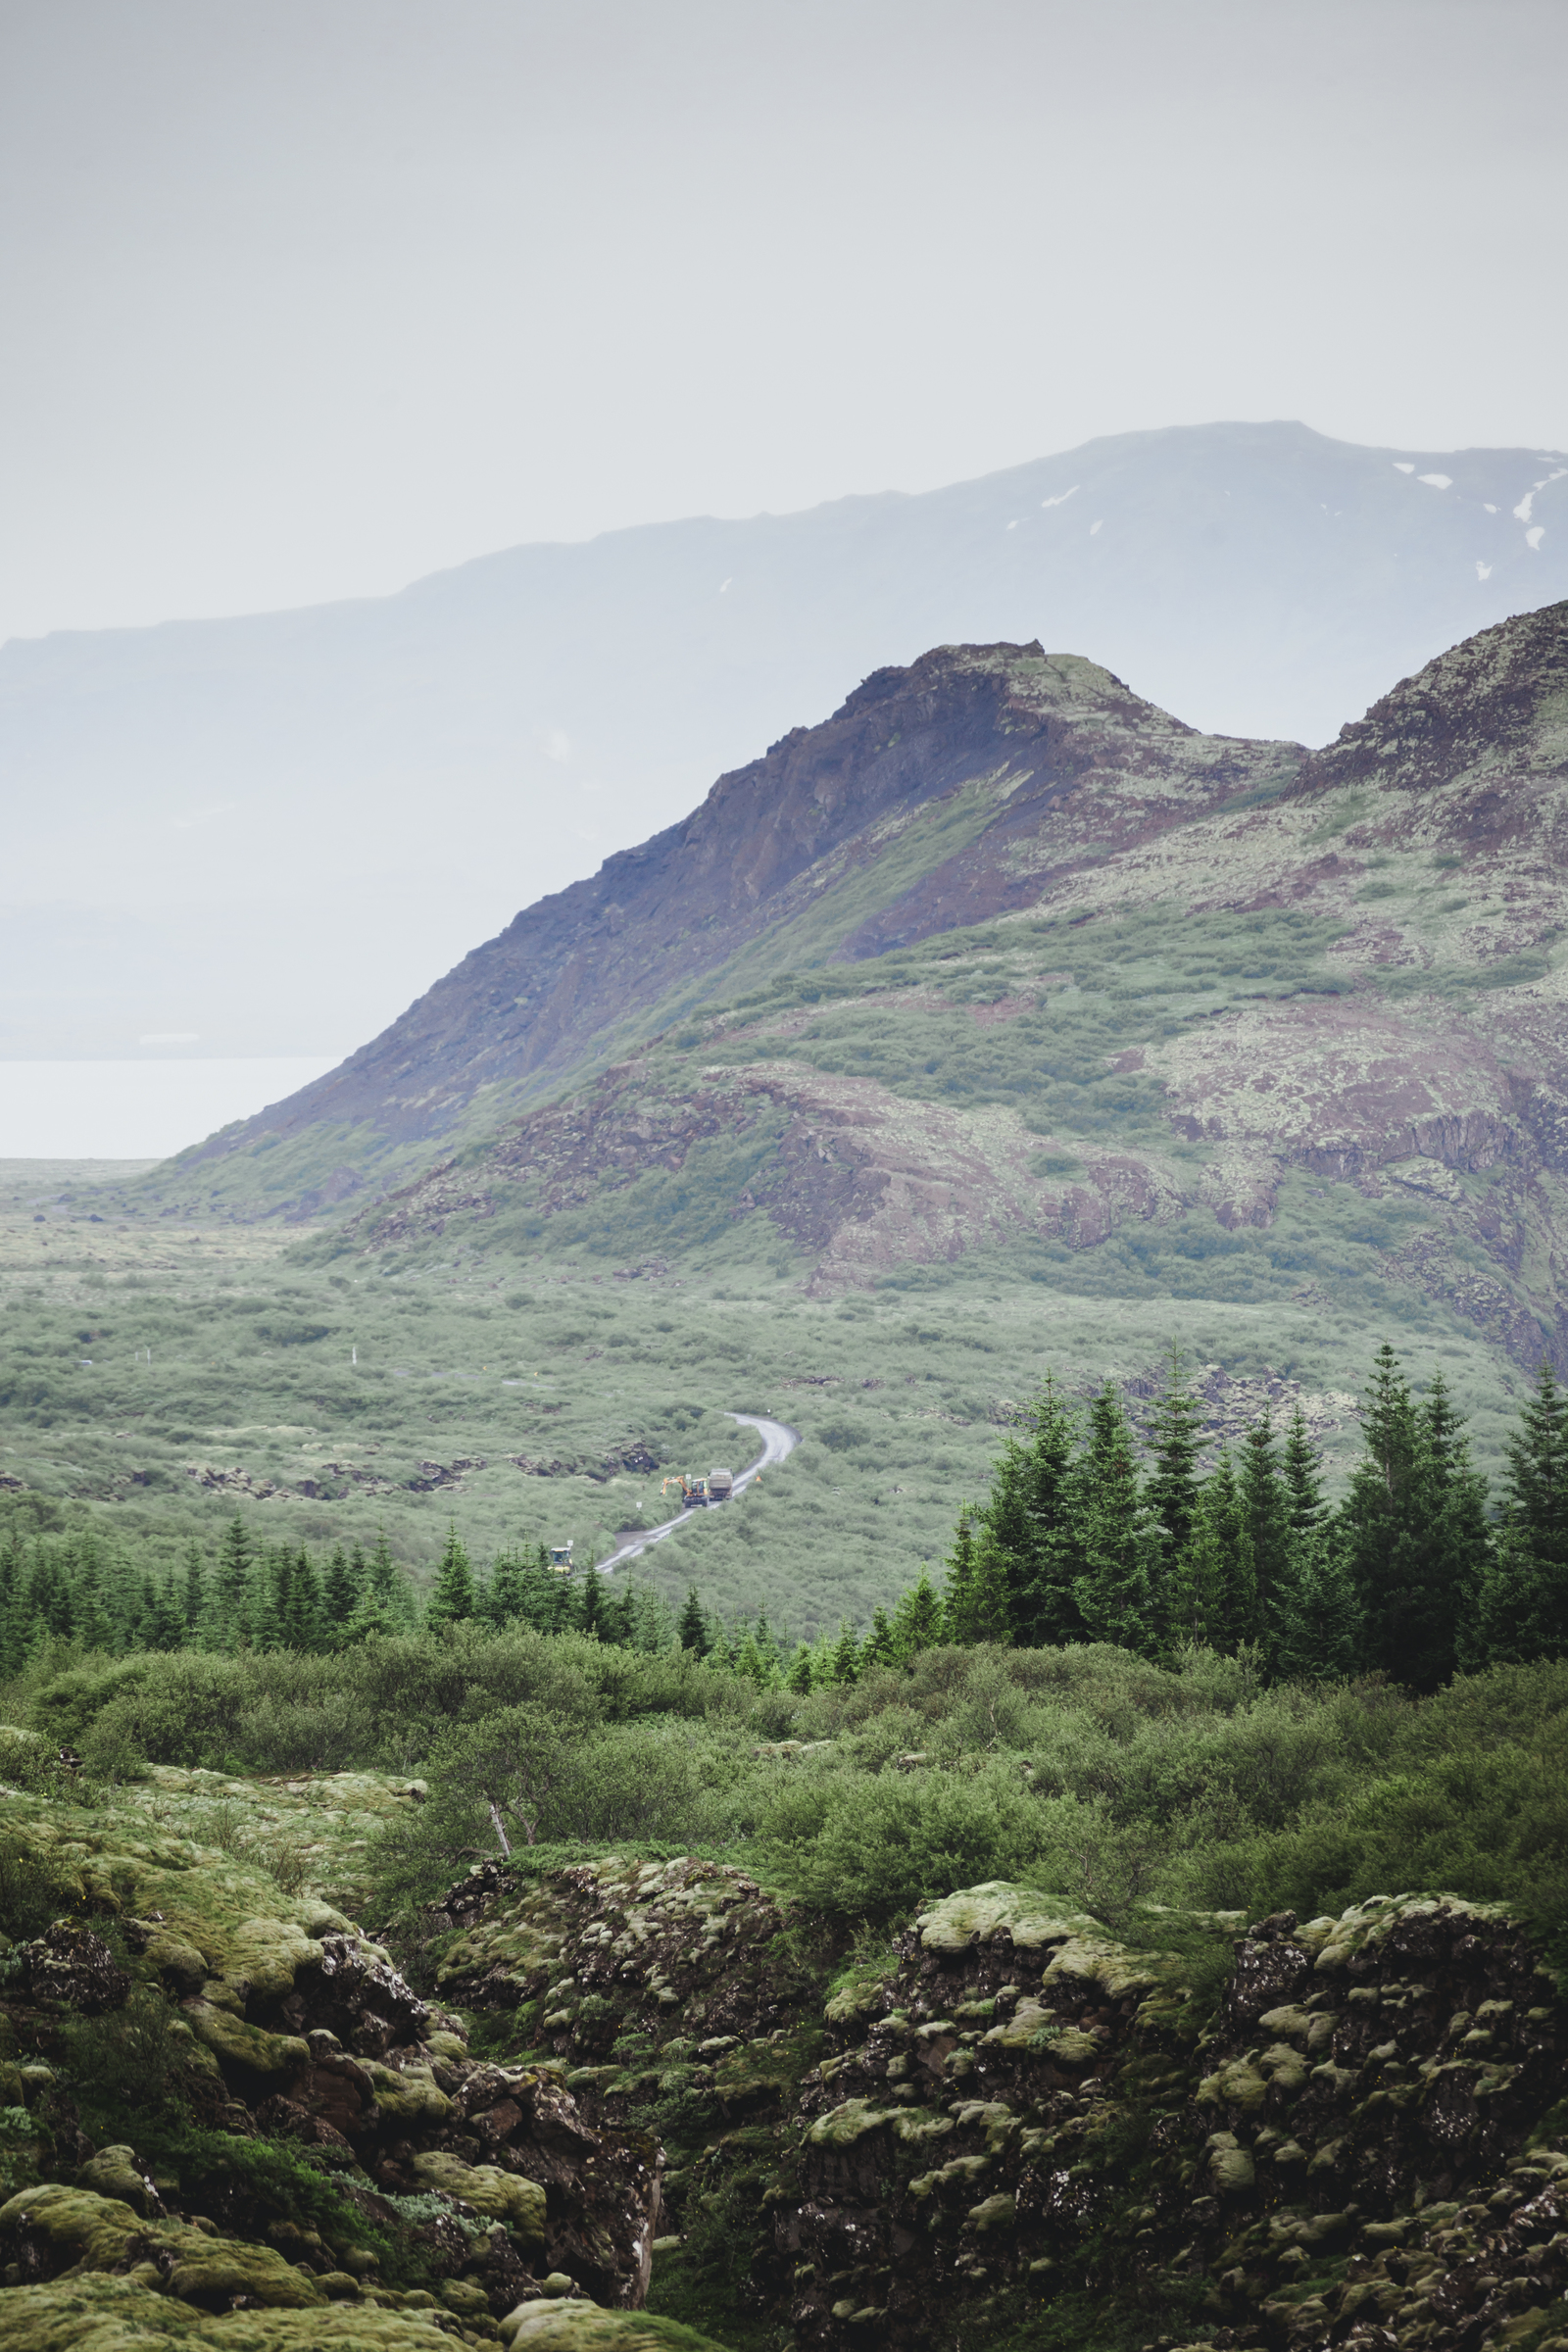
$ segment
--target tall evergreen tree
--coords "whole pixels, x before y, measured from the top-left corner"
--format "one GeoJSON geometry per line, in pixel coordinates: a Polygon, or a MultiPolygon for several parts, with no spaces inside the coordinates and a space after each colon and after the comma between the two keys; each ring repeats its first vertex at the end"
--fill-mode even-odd
{"type": "Polygon", "coordinates": [[[193,1538],[186,1547],[182,1594],[182,1608],[187,1642],[194,1642],[198,1640],[207,1611],[207,1582],[204,1556],[200,1545],[193,1538]]]}
{"type": "Polygon", "coordinates": [[[1248,1622],[1235,1636],[1236,1641],[1257,1640],[1267,1643],[1277,1616],[1280,1594],[1291,1583],[1291,1495],[1285,1483],[1270,1412],[1266,1408],[1243,1438],[1237,1481],[1239,1504],[1250,1554],[1250,1592],[1242,1608],[1248,1622]]]}
{"type": "Polygon", "coordinates": [[[1393,1349],[1385,1343],[1376,1359],[1363,1418],[1363,1450],[1334,1527],[1364,1626],[1362,1663],[1419,1689],[1434,1689],[1453,1672],[1459,1629],[1474,1607],[1484,1577],[1489,1547],[1485,1482],[1471,1464],[1462,1425],[1440,1376],[1434,1379],[1425,1403],[1417,1408],[1393,1349]]]}
{"type": "Polygon", "coordinates": [[[841,1620],[838,1637],[832,1650],[829,1678],[834,1685],[848,1688],[858,1681],[861,1664],[860,1647],[852,1622],[847,1617],[841,1620]]]}
{"type": "Polygon", "coordinates": [[[904,1664],[922,1651],[939,1644],[944,1639],[942,1626],[943,1604],[926,1565],[922,1563],[917,1579],[901,1596],[895,1608],[893,1619],[895,1657],[904,1664]]]}
{"type": "Polygon", "coordinates": [[[873,1611],[872,1622],[861,1650],[862,1671],[894,1665],[896,1657],[894,1629],[886,1607],[878,1602],[873,1611]]]}
{"type": "Polygon", "coordinates": [[[499,1627],[529,1617],[531,1563],[526,1563],[514,1548],[510,1547],[497,1554],[487,1588],[485,1613],[491,1623],[499,1627]]]}
{"type": "Polygon", "coordinates": [[[1075,1583],[1075,1598],[1089,1638],[1150,1655],[1158,1645],[1154,1592],[1159,1550],[1159,1529],[1144,1501],[1132,1438],[1117,1389],[1108,1379],[1091,1405],[1086,1446],[1074,1466],[1074,1535],[1082,1569],[1075,1583]]]}
{"type": "Polygon", "coordinates": [[[605,1584],[596,1565],[591,1564],[584,1578],[578,1605],[578,1628],[586,1637],[604,1641],[605,1584]]]}
{"type": "Polygon", "coordinates": [[[946,1641],[961,1646],[989,1642],[1006,1643],[1010,1638],[1007,1556],[982,1514],[977,1527],[966,1505],[960,1512],[943,1598],[943,1628],[946,1641]]]}
{"type": "Polygon", "coordinates": [[[808,1694],[815,1683],[815,1660],[811,1645],[803,1640],[799,1643],[786,1675],[786,1687],[797,1695],[808,1694]]]}
{"type": "Polygon", "coordinates": [[[1161,1527],[1165,1559],[1173,1564],[1189,1541],[1198,1509],[1201,1483],[1197,1469],[1206,1428],[1204,1412],[1192,1394],[1189,1381],[1187,1352],[1173,1340],[1167,1354],[1164,1384],[1149,1419],[1149,1431],[1154,1462],[1146,1487],[1147,1499],[1161,1527]]]}
{"type": "Polygon", "coordinates": [[[1463,1629],[1460,1660],[1471,1667],[1568,1654],[1568,1393],[1559,1387],[1549,1363],[1543,1361],[1535,1391],[1521,1408],[1517,1432],[1506,1445],[1507,1471],[1501,1494],[1501,1520],[1493,1556],[1483,1569],[1475,1607],[1463,1629]]]}
{"type": "Polygon", "coordinates": [[[331,1638],[338,1639],[354,1614],[364,1577],[363,1557],[356,1546],[356,1560],[351,1560],[340,1541],[329,1556],[322,1589],[322,1613],[331,1638]]]}
{"type": "Polygon", "coordinates": [[[713,1645],[712,1637],[706,1614],[699,1599],[696,1587],[691,1585],[679,1618],[677,1631],[680,1648],[700,1658],[707,1658],[713,1645]]]}
{"type": "Polygon", "coordinates": [[[218,1604],[217,1627],[220,1646],[228,1651],[237,1648],[243,1641],[250,1614],[251,1587],[256,1562],[254,1549],[243,1522],[237,1513],[225,1528],[220,1544],[216,1588],[218,1604]]]}
{"type": "Polygon", "coordinates": [[[467,1620],[475,1614],[476,1594],[470,1560],[453,1522],[440,1560],[426,1609],[427,1622],[435,1626],[467,1620]]]}

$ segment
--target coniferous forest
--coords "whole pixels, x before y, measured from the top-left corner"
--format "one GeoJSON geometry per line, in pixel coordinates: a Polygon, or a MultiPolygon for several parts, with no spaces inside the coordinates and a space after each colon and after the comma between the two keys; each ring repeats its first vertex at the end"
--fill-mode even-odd
{"type": "Polygon", "coordinates": [[[1392,1347],[1382,1347],[1364,1391],[1360,1452],[1342,1495],[1330,1502],[1320,1460],[1298,1406],[1282,1428],[1265,1412],[1234,1446],[1210,1447],[1179,1348],[1171,1350],[1160,1392],[1139,1423],[1111,1381],[1084,1400],[1050,1378],[1001,1446],[988,1494],[962,1508],[940,1584],[922,1564],[895,1606],[795,1642],[761,1611],[742,1622],[695,1583],[678,1612],[632,1573],[563,1575],[543,1545],[508,1547],[477,1568],[454,1527],[432,1582],[419,1592],[381,1536],[373,1546],[335,1544],[327,1554],[261,1539],[236,1514],[211,1555],[193,1539],[181,1569],[150,1573],[97,1527],[68,1535],[27,1528],[27,1513],[13,1508],[0,1558],[4,1671],[15,1674],[59,1645],[111,1656],[182,1650],[334,1652],[370,1638],[458,1623],[579,1635],[645,1653],[677,1647],[733,1667],[759,1688],[838,1686],[940,1644],[1043,1648],[1105,1642],[1156,1663],[1195,1647],[1250,1656],[1269,1681],[1373,1675],[1427,1692],[1463,1671],[1558,1655],[1568,1646],[1568,1396],[1545,1363],[1519,1413],[1496,1489],[1474,1468],[1464,1427],[1440,1373],[1416,1396],[1392,1347]]]}

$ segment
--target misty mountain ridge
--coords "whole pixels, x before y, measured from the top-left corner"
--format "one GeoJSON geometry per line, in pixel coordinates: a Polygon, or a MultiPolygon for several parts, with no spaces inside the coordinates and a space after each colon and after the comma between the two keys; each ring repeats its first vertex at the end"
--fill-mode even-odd
{"type": "Polygon", "coordinates": [[[1221,424],[1117,436],[948,490],[843,499],[802,514],[678,521],[486,557],[386,598],[250,618],[58,636],[0,649],[0,755],[12,783],[6,965],[0,972],[0,1053],[126,1054],[141,1035],[189,1036],[200,1053],[322,1052],[378,1030],[473,942],[626,844],[677,822],[713,777],[839,702],[845,678],[909,662],[934,644],[1030,640],[1086,649],[1149,697],[1211,730],[1315,741],[1450,642],[1568,591],[1559,511],[1568,463],[1529,449],[1449,454],[1353,448],[1294,424],[1221,424]]]}

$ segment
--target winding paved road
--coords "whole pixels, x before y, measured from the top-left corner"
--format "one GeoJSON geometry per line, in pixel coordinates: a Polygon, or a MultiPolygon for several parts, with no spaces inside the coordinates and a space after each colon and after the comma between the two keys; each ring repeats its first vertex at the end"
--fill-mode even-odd
{"type": "MultiPolygon", "coordinates": [[[[726,1417],[743,1426],[751,1426],[760,1432],[763,1441],[763,1453],[734,1480],[733,1494],[738,1494],[765,1468],[783,1463],[800,1442],[800,1433],[780,1422],[762,1416],[730,1412],[726,1417]]],[[[612,1571],[617,1565],[636,1556],[705,1509],[725,1507],[721,1505],[693,1505],[652,1530],[635,1535],[597,1565],[601,1574],[612,1571]]]]}

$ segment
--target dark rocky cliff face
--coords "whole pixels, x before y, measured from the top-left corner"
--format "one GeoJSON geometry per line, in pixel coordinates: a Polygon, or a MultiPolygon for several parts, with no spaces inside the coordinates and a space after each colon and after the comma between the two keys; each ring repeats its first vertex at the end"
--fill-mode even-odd
{"type": "Polygon", "coordinates": [[[565,1077],[609,1030],[646,1014],[682,983],[717,972],[741,949],[805,911],[856,870],[869,876],[868,905],[845,910],[826,943],[853,959],[1037,898],[1049,867],[1068,869],[1234,799],[1294,764],[1298,748],[1202,736],[1145,702],[1090,661],[1007,645],[936,649],[909,667],[873,673],[822,726],[795,730],[749,766],[721,778],[690,818],[606,862],[597,875],[526,909],[340,1068],[206,1149],[220,1156],[270,1134],[291,1136],[323,1121],[367,1121],[397,1140],[442,1134],[483,1086],[536,1075],[565,1077]],[[984,797],[969,826],[980,840],[957,856],[938,825],[924,850],[909,825],[968,787],[984,797]]]}

